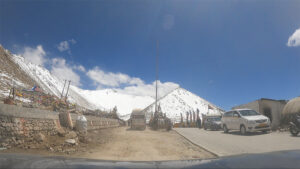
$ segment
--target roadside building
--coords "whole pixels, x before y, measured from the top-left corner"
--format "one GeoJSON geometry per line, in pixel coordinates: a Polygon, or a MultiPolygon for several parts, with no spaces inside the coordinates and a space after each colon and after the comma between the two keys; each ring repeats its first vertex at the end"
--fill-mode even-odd
{"type": "Polygon", "coordinates": [[[285,105],[287,104],[287,100],[276,100],[270,99],[262,98],[249,103],[248,103],[233,107],[232,109],[241,109],[245,108],[252,109],[270,118],[271,124],[271,128],[274,130],[278,128],[280,124],[281,116],[282,113],[285,105]]]}

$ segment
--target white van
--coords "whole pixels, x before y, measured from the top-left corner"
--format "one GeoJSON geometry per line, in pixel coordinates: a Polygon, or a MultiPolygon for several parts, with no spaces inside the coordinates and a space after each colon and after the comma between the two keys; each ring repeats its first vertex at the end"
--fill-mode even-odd
{"type": "Polygon", "coordinates": [[[265,132],[270,131],[270,119],[267,117],[253,110],[249,109],[236,109],[227,112],[223,114],[221,121],[223,130],[226,134],[229,130],[240,130],[240,134],[244,135],[248,132],[260,131],[265,132]]]}

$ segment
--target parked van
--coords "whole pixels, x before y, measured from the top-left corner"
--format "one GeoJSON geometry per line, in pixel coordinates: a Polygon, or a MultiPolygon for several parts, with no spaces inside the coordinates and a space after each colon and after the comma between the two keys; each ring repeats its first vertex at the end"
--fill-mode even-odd
{"type": "Polygon", "coordinates": [[[253,110],[249,109],[235,109],[237,110],[232,110],[225,113],[222,117],[221,121],[223,129],[226,134],[230,130],[240,130],[241,135],[245,135],[248,131],[249,132],[259,131],[266,132],[270,130],[270,119],[267,117],[253,110]]]}

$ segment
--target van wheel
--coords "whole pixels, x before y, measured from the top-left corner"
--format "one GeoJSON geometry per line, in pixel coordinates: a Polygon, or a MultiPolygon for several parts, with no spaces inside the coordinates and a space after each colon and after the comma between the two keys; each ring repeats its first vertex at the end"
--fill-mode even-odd
{"type": "Polygon", "coordinates": [[[246,129],[244,125],[243,124],[240,128],[240,131],[241,135],[246,135],[246,129]]]}
{"type": "Polygon", "coordinates": [[[228,129],[226,125],[223,125],[223,129],[224,133],[228,133],[228,129]]]}

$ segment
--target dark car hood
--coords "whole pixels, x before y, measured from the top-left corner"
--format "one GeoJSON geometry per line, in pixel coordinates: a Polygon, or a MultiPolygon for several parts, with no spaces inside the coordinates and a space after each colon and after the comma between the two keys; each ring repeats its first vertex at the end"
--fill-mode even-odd
{"type": "Polygon", "coordinates": [[[300,150],[296,150],[294,151],[287,151],[258,154],[238,155],[240,156],[223,157],[218,159],[198,160],[163,161],[143,162],[130,162],[114,161],[94,160],[79,158],[55,157],[46,157],[34,155],[18,154],[8,154],[0,153],[0,168],[37,168],[41,169],[48,168],[83,168],[90,169],[107,168],[105,169],[114,168],[225,168],[229,169],[234,168],[299,168],[300,164],[299,157],[300,159],[300,150]]]}

